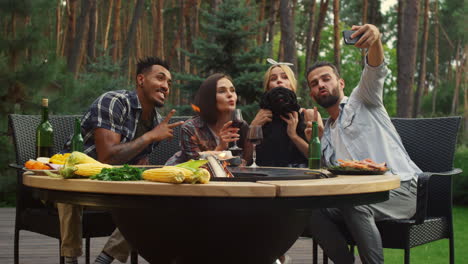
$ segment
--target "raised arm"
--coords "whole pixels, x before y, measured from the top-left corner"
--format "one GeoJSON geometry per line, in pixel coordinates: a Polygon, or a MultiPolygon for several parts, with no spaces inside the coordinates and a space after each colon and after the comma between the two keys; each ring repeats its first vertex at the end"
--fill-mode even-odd
{"type": "Polygon", "coordinates": [[[371,24],[366,24],[361,26],[353,25],[351,29],[357,31],[351,35],[351,39],[352,38],[356,37],[362,34],[362,36],[358,42],[354,46],[360,48],[364,48],[368,49],[367,61],[370,66],[376,67],[382,64],[384,60],[384,56],[383,47],[381,41],[381,36],[380,32],[377,27],[371,24]]]}
{"type": "Polygon", "coordinates": [[[151,143],[164,140],[173,137],[173,128],[182,124],[183,121],[171,124],[169,124],[169,120],[175,112],[173,109],[160,124],[140,137],[126,143],[120,143],[121,139],[121,134],[104,128],[96,128],[94,131],[95,142],[98,160],[104,163],[111,164],[123,164],[128,162],[146,148],[151,143]]]}

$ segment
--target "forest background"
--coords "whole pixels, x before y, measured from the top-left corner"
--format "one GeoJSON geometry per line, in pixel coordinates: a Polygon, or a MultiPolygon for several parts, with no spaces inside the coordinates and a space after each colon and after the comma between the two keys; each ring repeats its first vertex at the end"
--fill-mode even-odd
{"type": "MultiPolygon", "coordinates": [[[[304,71],[316,60],[328,60],[338,65],[346,82],[345,94],[349,93],[359,81],[365,52],[351,46],[343,45],[341,31],[356,25],[368,23],[375,24],[381,31],[390,73],[385,81],[384,102],[390,116],[407,117],[430,117],[460,115],[464,117],[454,166],[464,169],[464,175],[455,178],[455,203],[468,204],[468,131],[468,103],[466,71],[468,47],[467,42],[466,1],[452,0],[349,0],[345,1],[333,0],[186,0],[0,0],[0,147],[2,151],[0,155],[0,205],[10,206],[15,204],[16,173],[6,165],[15,161],[13,146],[7,120],[8,114],[40,114],[40,98],[48,97],[51,114],[81,114],[102,93],[109,90],[134,89],[135,66],[137,59],[147,56],[157,56],[169,61],[174,78],[174,84],[164,112],[176,107],[178,115],[193,115],[190,104],[196,90],[203,79],[213,72],[225,72],[232,76],[240,98],[238,105],[243,111],[245,119],[250,120],[258,109],[258,98],[262,93],[263,72],[268,68],[266,58],[293,63],[299,86],[298,94],[301,106],[308,108],[314,107],[305,82],[304,71]]],[[[327,116],[326,112],[320,109],[323,116],[327,116]]]]}

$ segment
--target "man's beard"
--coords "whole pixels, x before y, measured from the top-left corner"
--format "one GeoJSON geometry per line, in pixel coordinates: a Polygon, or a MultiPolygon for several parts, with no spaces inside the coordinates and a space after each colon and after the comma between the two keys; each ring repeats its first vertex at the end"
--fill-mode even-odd
{"type": "MultiPolygon", "coordinates": [[[[314,97],[315,100],[317,104],[318,104],[324,108],[328,108],[336,104],[338,101],[340,97],[339,96],[339,87],[337,84],[333,89],[329,90],[329,95],[327,96],[322,97],[318,96],[314,97]]],[[[319,92],[320,94],[320,89],[319,92]]]]}
{"type": "Polygon", "coordinates": [[[155,103],[155,107],[158,108],[162,108],[164,106],[164,102],[162,102],[158,100],[156,100],[155,103]]]}
{"type": "Polygon", "coordinates": [[[329,95],[325,97],[320,97],[316,98],[316,102],[321,106],[324,108],[327,108],[336,104],[339,99],[339,96],[333,95],[329,95]]]}

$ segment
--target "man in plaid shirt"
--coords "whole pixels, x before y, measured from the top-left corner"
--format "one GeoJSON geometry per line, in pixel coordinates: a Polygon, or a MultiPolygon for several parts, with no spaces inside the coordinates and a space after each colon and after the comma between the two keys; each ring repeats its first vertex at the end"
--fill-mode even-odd
{"type": "MultiPolygon", "coordinates": [[[[163,121],[157,109],[163,107],[170,90],[172,79],[168,64],[160,58],[148,57],[139,61],[137,65],[136,82],[136,87],[134,91],[123,90],[106,92],[95,100],[83,117],[81,122],[82,134],[84,138],[84,152],[102,163],[117,165],[125,164],[142,165],[149,164],[148,156],[161,140],[173,138],[173,128],[182,124],[184,121],[169,124],[169,120],[176,111],[172,110],[163,121]]],[[[77,257],[82,255],[82,233],[81,226],[82,207],[68,204],[57,204],[60,220],[62,241],[61,254],[65,257],[66,263],[77,263],[77,257]]],[[[110,263],[115,258],[122,262],[126,262],[131,248],[117,229],[109,239],[95,263],[110,263]]]]}

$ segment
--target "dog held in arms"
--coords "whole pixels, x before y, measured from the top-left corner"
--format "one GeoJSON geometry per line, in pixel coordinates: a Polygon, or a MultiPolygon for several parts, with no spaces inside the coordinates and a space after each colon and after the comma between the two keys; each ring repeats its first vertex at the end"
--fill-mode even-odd
{"type": "MultiPolygon", "coordinates": [[[[287,123],[282,120],[280,116],[288,118],[288,114],[294,111],[299,112],[301,108],[298,103],[296,95],[292,90],[282,87],[276,87],[264,93],[261,98],[260,104],[260,108],[271,110],[273,114],[272,121],[263,126],[263,142],[256,147],[257,155],[257,164],[264,166],[291,167],[307,167],[307,159],[303,155],[296,147],[287,134],[287,123]]],[[[306,126],[303,113],[299,113],[299,121],[296,130],[297,134],[305,140],[305,135],[304,130],[306,126]]]]}

